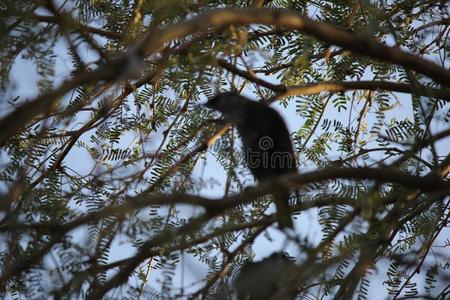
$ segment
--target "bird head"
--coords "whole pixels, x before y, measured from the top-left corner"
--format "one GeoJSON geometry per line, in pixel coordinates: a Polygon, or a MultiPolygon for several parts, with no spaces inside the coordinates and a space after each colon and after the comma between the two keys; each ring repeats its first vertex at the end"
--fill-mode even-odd
{"type": "Polygon", "coordinates": [[[207,99],[209,100],[205,103],[205,107],[216,110],[224,114],[231,116],[241,111],[246,103],[247,99],[233,92],[226,92],[215,95],[213,98],[207,99]]]}

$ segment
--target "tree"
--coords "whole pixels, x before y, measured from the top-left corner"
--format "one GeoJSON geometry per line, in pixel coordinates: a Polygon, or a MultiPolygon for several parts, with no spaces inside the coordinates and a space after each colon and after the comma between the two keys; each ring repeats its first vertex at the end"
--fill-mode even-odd
{"type": "Polygon", "coordinates": [[[1,294],[19,299],[78,298],[199,298],[212,299],[232,297],[234,280],[244,264],[254,256],[253,241],[262,236],[271,239],[276,222],[270,195],[276,189],[287,188],[298,195],[292,198],[291,212],[300,221],[307,212],[317,213],[322,235],[316,242],[304,227],[281,233],[299,254],[285,287],[296,292],[301,299],[336,299],[367,298],[377,280],[392,300],[416,296],[444,299],[450,294],[448,248],[450,155],[448,149],[450,109],[449,32],[450,20],[446,1],[195,1],[85,1],[6,1],[1,1],[1,91],[3,100],[0,123],[1,167],[1,294]],[[289,114],[300,173],[281,177],[246,190],[252,183],[243,160],[237,132],[215,113],[199,105],[207,97],[232,88],[289,114]],[[181,286],[174,280],[188,255],[209,268],[198,285],[181,286]],[[25,82],[23,66],[33,66],[36,82],[25,82]],[[224,197],[208,198],[201,192],[212,186],[224,197]],[[162,282],[152,282],[152,273],[161,272],[162,282]],[[20,87],[25,84],[36,88],[34,92],[20,87]],[[221,168],[224,177],[211,173],[221,168]]]}

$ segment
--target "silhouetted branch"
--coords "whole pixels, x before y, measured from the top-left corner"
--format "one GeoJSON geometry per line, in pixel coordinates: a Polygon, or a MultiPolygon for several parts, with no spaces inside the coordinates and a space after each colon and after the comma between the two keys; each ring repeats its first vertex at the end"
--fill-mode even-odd
{"type": "Polygon", "coordinates": [[[19,107],[12,113],[0,120],[0,128],[4,129],[0,132],[0,145],[2,145],[27,123],[37,115],[50,111],[54,104],[69,91],[83,84],[104,80],[109,81],[118,79],[126,70],[131,60],[139,60],[162,50],[167,42],[201,31],[208,31],[212,25],[220,27],[233,24],[247,25],[252,24],[261,24],[281,26],[291,30],[297,30],[313,36],[325,42],[336,45],[362,55],[400,65],[404,67],[426,75],[445,86],[449,86],[450,80],[450,72],[432,62],[401,50],[396,47],[388,47],[373,39],[364,38],[331,25],[318,22],[294,12],[287,10],[276,10],[264,8],[254,9],[236,9],[228,8],[212,10],[201,14],[187,21],[171,25],[161,29],[149,32],[145,38],[134,48],[130,51],[91,72],[82,72],[73,79],[67,81],[55,90],[41,96],[19,107]]]}

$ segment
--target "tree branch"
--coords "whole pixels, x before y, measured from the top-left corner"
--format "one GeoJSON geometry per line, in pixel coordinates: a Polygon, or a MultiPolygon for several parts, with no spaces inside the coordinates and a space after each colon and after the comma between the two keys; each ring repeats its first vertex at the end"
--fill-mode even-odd
{"type": "Polygon", "coordinates": [[[288,10],[277,10],[264,8],[252,9],[236,9],[228,8],[212,10],[199,15],[187,21],[168,26],[162,29],[149,32],[136,47],[132,47],[129,52],[91,72],[82,72],[73,79],[63,83],[60,87],[53,91],[38,97],[34,100],[20,106],[17,110],[0,120],[0,128],[4,129],[0,132],[0,145],[2,145],[35,116],[49,110],[60,97],[79,85],[102,80],[114,80],[126,70],[130,60],[141,59],[160,51],[165,44],[175,39],[189,35],[199,31],[208,31],[212,25],[220,27],[233,24],[247,25],[260,23],[261,24],[281,26],[291,30],[297,30],[313,36],[323,41],[375,59],[393,63],[426,75],[445,86],[450,86],[450,72],[434,63],[401,50],[397,47],[388,47],[373,39],[368,39],[338,28],[332,25],[317,22],[307,17],[288,10]]]}
{"type": "Polygon", "coordinates": [[[301,86],[286,86],[282,84],[274,84],[259,78],[256,75],[241,69],[223,59],[217,59],[218,65],[233,73],[271,90],[278,93],[278,94],[270,100],[273,100],[289,96],[302,95],[310,95],[322,92],[328,92],[332,93],[343,92],[351,90],[368,90],[372,91],[377,90],[388,90],[388,91],[404,93],[415,94],[428,97],[432,97],[450,101],[450,90],[444,89],[435,89],[422,85],[414,85],[414,87],[409,84],[403,83],[371,80],[365,81],[336,81],[312,83],[301,86]]]}
{"type": "Polygon", "coordinates": [[[411,86],[410,84],[404,83],[381,81],[372,81],[360,81],[352,82],[348,81],[336,82],[321,82],[308,84],[301,86],[293,86],[287,87],[285,92],[276,97],[283,97],[297,95],[309,95],[321,92],[329,92],[333,93],[340,92],[344,92],[350,90],[368,90],[372,91],[377,90],[385,90],[395,92],[414,94],[417,94],[421,96],[432,97],[450,101],[450,90],[442,89],[435,89],[420,85],[411,86]]]}
{"type": "Polygon", "coordinates": [[[278,10],[265,8],[253,9],[238,9],[229,8],[212,10],[199,15],[188,21],[168,26],[157,33],[148,34],[139,47],[139,51],[141,55],[153,53],[167,42],[196,32],[208,30],[210,26],[216,26],[220,27],[233,24],[246,25],[255,24],[276,25],[292,30],[297,30],[313,36],[320,40],[352,51],[355,53],[368,56],[372,58],[396,64],[423,74],[446,86],[450,86],[450,71],[447,70],[428,60],[424,59],[401,50],[397,47],[389,47],[373,39],[359,36],[329,24],[321,23],[289,10],[278,10]]]}

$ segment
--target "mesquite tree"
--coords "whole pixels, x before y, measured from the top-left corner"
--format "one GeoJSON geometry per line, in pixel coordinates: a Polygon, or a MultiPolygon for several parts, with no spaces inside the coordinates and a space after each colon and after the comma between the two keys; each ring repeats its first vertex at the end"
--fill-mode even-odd
{"type": "MultiPolygon", "coordinates": [[[[175,298],[232,299],[235,295],[235,280],[258,251],[257,242],[263,240],[268,253],[285,250],[294,257],[278,293],[296,294],[299,299],[406,298],[415,296],[448,299],[450,292],[449,275],[450,133],[449,9],[445,1],[307,1],[285,0],[266,1],[140,0],[131,1],[75,0],[1,0],[0,139],[1,175],[0,204],[0,295],[17,299],[101,299],[175,298]],[[208,98],[230,89],[273,107],[283,115],[289,126],[299,172],[255,185],[246,164],[237,130],[219,114],[200,105],[208,98]],[[272,195],[278,189],[291,190],[290,208],[296,231],[278,230],[272,195]]],[[[275,269],[258,273],[262,277],[275,269]]]]}

